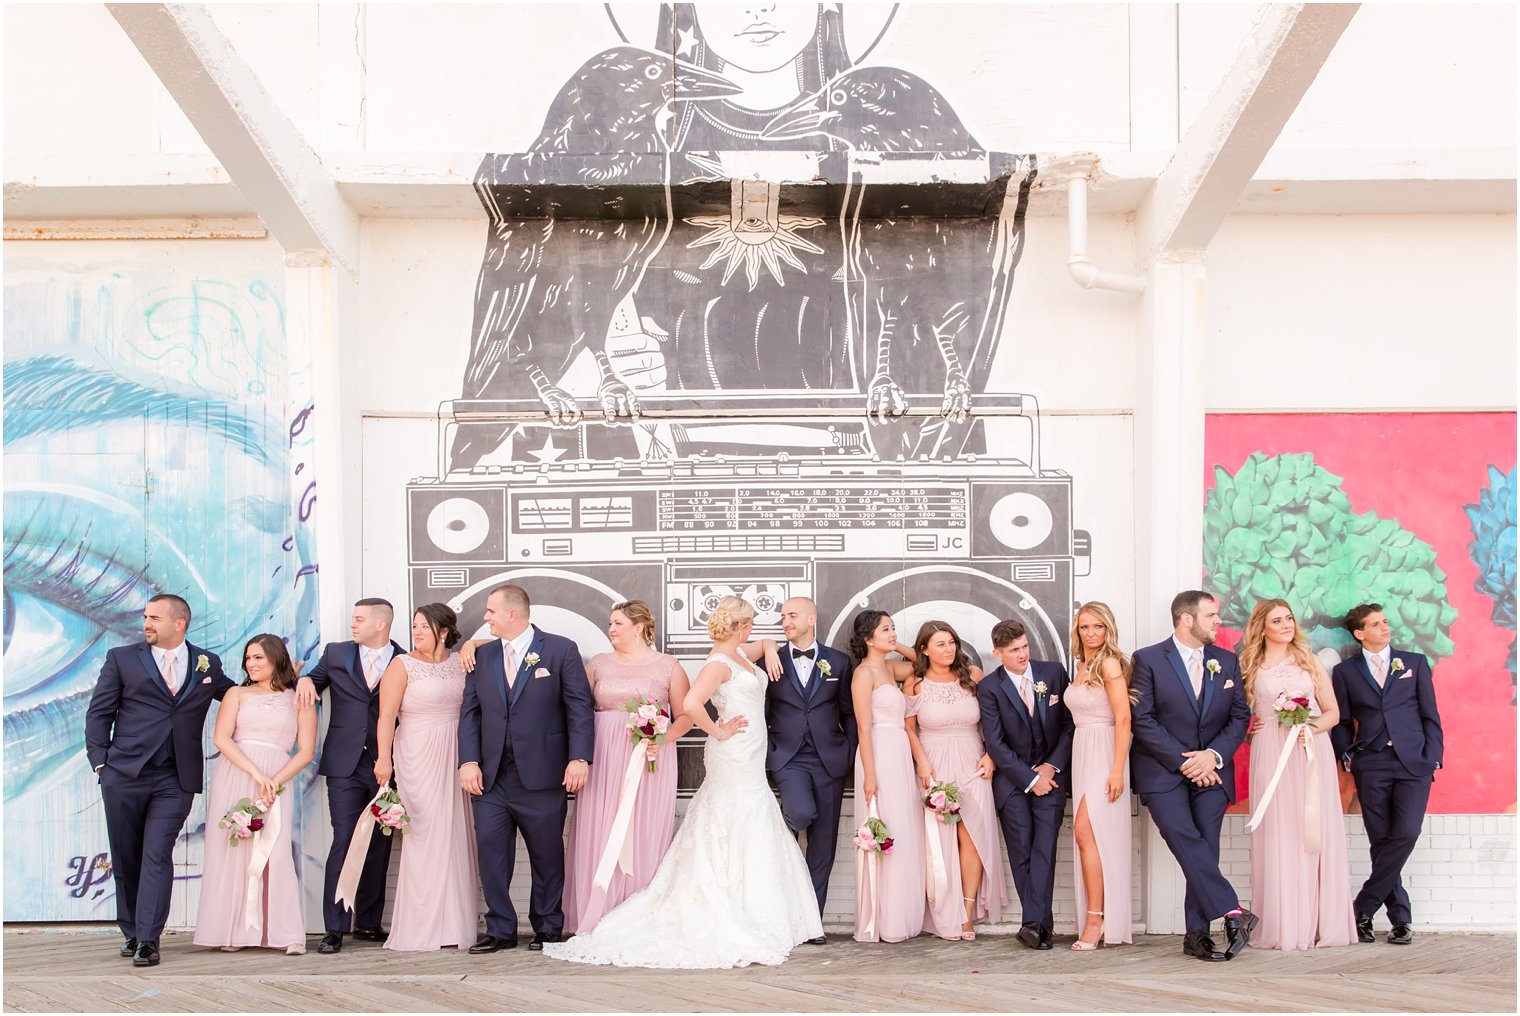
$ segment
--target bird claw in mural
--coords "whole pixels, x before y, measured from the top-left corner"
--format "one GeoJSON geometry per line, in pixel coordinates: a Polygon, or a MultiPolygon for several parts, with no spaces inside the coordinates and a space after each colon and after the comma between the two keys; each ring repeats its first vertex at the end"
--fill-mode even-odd
{"type": "Polygon", "coordinates": [[[877,374],[870,383],[867,405],[868,416],[879,423],[885,423],[890,419],[901,417],[907,412],[908,403],[905,391],[889,375],[877,374]]]}
{"type": "Polygon", "coordinates": [[[940,411],[941,416],[953,423],[963,423],[969,418],[971,409],[971,389],[968,381],[963,373],[955,372],[948,376],[940,411]]]}

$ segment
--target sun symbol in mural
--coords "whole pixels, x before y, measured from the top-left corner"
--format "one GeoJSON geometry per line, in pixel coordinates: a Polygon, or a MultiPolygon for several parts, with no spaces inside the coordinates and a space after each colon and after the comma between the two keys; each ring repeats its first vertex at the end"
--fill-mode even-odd
{"type": "Polygon", "coordinates": [[[689,248],[717,245],[700,268],[705,269],[725,261],[722,283],[726,284],[741,264],[745,269],[749,288],[752,292],[757,284],[762,263],[778,284],[783,285],[782,261],[806,275],[807,268],[795,254],[794,249],[822,255],[823,249],[798,234],[798,230],[817,228],[825,223],[821,218],[783,215],[773,218],[743,218],[736,226],[731,215],[689,217],[684,222],[709,230],[706,234],[688,244],[689,248]]]}

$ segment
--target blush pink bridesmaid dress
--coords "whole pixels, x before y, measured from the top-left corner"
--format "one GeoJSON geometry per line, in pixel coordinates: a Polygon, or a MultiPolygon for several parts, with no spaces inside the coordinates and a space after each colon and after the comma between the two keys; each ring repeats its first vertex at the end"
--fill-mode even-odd
{"type": "Polygon", "coordinates": [[[673,838],[678,770],[675,743],[666,743],[658,757],[655,773],[643,768],[638,785],[628,835],[633,841],[632,873],[615,867],[605,891],[593,885],[594,874],[609,839],[621,799],[626,768],[634,747],[627,730],[627,714],[621,705],[642,695],[654,699],[675,714],[669,703],[671,678],[680,663],[664,653],[636,666],[618,662],[613,653],[594,656],[586,666],[593,683],[595,714],[594,764],[584,787],[576,794],[567,847],[564,898],[565,930],[579,934],[591,931],[606,912],[649,884],[673,838]]]}
{"type": "MultiPolygon", "coordinates": [[[[871,736],[876,781],[878,814],[894,841],[892,853],[877,858],[874,877],[869,863],[856,851],[856,915],[854,939],[864,942],[898,942],[916,937],[923,930],[926,897],[924,828],[918,783],[904,722],[908,702],[895,683],[874,687],[871,697],[872,720],[869,732],[862,728],[861,737],[871,736]]],[[[864,793],[864,773],[857,750],[854,783],[855,829],[866,821],[869,806],[864,793]]]]}
{"type": "MultiPolygon", "coordinates": [[[[1124,766],[1124,789],[1116,801],[1108,801],[1107,778],[1114,764],[1115,715],[1103,684],[1072,683],[1068,686],[1063,699],[1074,720],[1071,777],[1072,816],[1076,816],[1084,801],[1102,865],[1103,899],[1103,944],[1112,945],[1132,942],[1132,799],[1127,759],[1124,766]]],[[[1078,935],[1082,933],[1089,907],[1087,887],[1082,873],[1080,852],[1074,845],[1072,853],[1076,890],[1078,935]]]]}

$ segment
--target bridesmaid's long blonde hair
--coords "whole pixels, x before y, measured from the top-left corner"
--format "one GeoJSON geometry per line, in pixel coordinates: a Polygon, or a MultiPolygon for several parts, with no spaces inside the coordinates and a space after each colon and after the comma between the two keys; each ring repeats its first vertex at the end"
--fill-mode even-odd
{"type": "Polygon", "coordinates": [[[1134,705],[1135,694],[1131,686],[1133,669],[1131,660],[1120,648],[1115,617],[1110,607],[1101,601],[1090,601],[1081,605],[1074,614],[1071,625],[1070,640],[1074,657],[1077,661],[1086,663],[1087,679],[1081,683],[1103,686],[1102,667],[1106,659],[1113,658],[1119,662],[1122,676],[1134,705]],[[1084,651],[1079,632],[1080,617],[1084,612],[1091,615],[1106,627],[1104,643],[1095,651],[1091,660],[1084,660],[1084,651]]]}
{"type": "Polygon", "coordinates": [[[1259,601],[1252,609],[1239,650],[1238,658],[1248,705],[1254,704],[1253,687],[1266,651],[1266,623],[1269,614],[1278,607],[1287,608],[1294,620],[1295,635],[1288,647],[1289,654],[1301,668],[1313,677],[1322,671],[1322,665],[1311,649],[1309,641],[1290,604],[1284,599],[1274,598],[1259,601]]]}

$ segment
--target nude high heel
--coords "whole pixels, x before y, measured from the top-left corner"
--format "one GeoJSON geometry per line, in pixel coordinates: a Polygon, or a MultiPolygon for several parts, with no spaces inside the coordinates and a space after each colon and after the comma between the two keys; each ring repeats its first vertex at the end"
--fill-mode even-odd
{"type": "MultiPolygon", "coordinates": [[[[1095,951],[1098,947],[1098,943],[1091,943],[1084,940],[1080,936],[1071,946],[1072,951],[1095,951]]],[[[1103,916],[1103,912],[1088,910],[1087,915],[1103,916]]],[[[1100,933],[1100,942],[1101,940],[1101,931],[1100,933]]]]}
{"type": "MultiPolygon", "coordinates": [[[[976,939],[977,935],[974,929],[974,917],[963,922],[963,930],[960,939],[966,941],[971,941],[976,939]],[[964,925],[971,925],[971,928],[965,928],[964,925]]],[[[963,902],[973,903],[972,913],[974,913],[975,898],[970,898],[962,897],[963,902]]]]}

